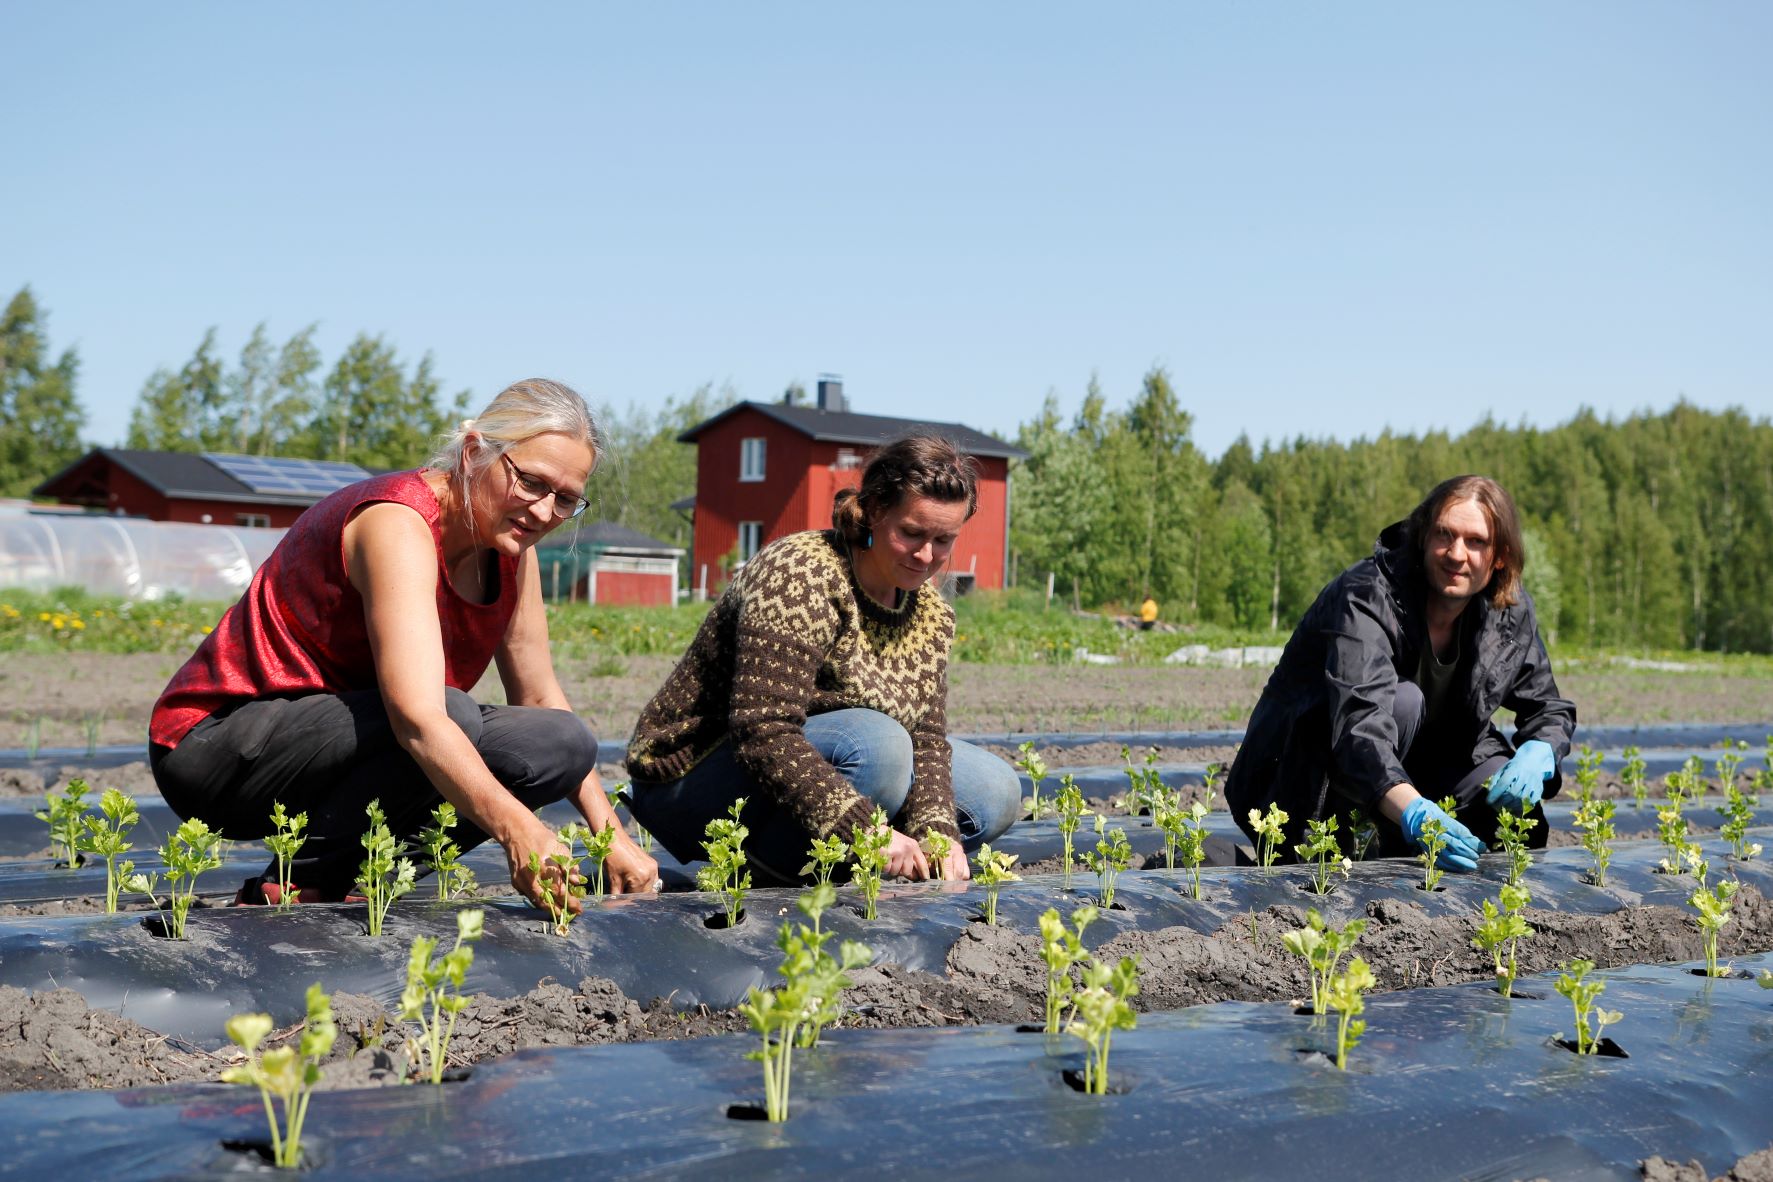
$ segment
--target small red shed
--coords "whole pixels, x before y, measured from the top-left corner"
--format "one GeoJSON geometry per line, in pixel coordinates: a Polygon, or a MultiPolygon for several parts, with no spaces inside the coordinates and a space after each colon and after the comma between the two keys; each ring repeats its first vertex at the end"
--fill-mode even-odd
{"type": "Polygon", "coordinates": [[[979,463],[978,506],[952,551],[949,568],[963,587],[1002,588],[1008,561],[1009,460],[1028,453],[992,436],[960,424],[850,413],[839,380],[821,379],[815,405],[741,402],[681,434],[678,441],[696,444],[698,451],[690,583],[698,595],[718,591],[736,568],[770,540],[800,530],[829,528],[833,495],[841,488],[859,484],[861,468],[874,447],[918,431],[945,437],[979,463]]]}
{"type": "Polygon", "coordinates": [[[101,448],[88,453],[32,490],[32,495],[111,514],[159,521],[277,528],[288,527],[305,509],[338,488],[367,478],[373,474],[355,464],[276,457],[101,448]]]}

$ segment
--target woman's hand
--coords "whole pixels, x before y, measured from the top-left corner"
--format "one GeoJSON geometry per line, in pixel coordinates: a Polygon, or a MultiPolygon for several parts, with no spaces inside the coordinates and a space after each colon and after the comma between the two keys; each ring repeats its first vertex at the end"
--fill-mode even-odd
{"type": "Polygon", "coordinates": [[[582,906],[567,888],[585,882],[582,875],[574,869],[570,878],[563,882],[561,868],[550,861],[553,856],[569,853],[551,828],[532,816],[532,824],[524,825],[503,843],[513,888],[533,905],[544,910],[549,909],[544,896],[553,895],[556,910],[563,904],[571,914],[578,914],[582,906]],[[539,856],[541,867],[539,872],[530,869],[529,860],[532,853],[539,856]]]}
{"type": "Polygon", "coordinates": [[[930,870],[927,855],[917,841],[896,830],[892,830],[887,851],[885,874],[891,877],[900,877],[920,881],[930,878],[930,870]]]}
{"type": "Polygon", "coordinates": [[[653,857],[641,850],[624,829],[618,826],[617,833],[605,863],[611,894],[635,894],[656,891],[659,887],[658,863],[653,857]]]}
{"type": "Polygon", "coordinates": [[[953,881],[964,881],[970,879],[970,865],[964,849],[956,841],[942,860],[942,878],[953,881]]]}

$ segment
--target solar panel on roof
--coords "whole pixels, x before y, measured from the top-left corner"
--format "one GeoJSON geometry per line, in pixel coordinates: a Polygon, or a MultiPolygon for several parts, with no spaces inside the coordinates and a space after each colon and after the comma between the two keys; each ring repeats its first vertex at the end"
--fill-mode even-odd
{"type": "Polygon", "coordinates": [[[329,461],[213,453],[205,453],[205,459],[256,493],[268,495],[295,495],[320,497],[369,477],[370,473],[355,464],[329,461]]]}

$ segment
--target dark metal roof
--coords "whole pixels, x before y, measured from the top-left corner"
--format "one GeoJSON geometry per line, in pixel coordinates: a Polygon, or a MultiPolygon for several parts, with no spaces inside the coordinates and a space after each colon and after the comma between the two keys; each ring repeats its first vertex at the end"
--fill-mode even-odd
{"type": "Polygon", "coordinates": [[[684,549],[650,537],[630,528],[612,522],[600,521],[583,524],[574,530],[562,529],[552,534],[544,544],[547,549],[565,549],[575,545],[594,548],[598,550],[669,554],[683,554],[684,549]]]}
{"type": "Polygon", "coordinates": [[[911,433],[930,433],[949,439],[963,452],[977,456],[1008,458],[1025,458],[1027,452],[992,436],[961,424],[823,410],[817,407],[779,403],[741,402],[678,435],[679,442],[694,442],[703,431],[744,409],[755,410],[816,440],[877,446],[911,433]]]}
{"type": "Polygon", "coordinates": [[[323,494],[261,493],[224,471],[203,454],[179,452],[110,448],[98,448],[82,457],[36,487],[32,495],[74,497],[78,487],[58,490],[65,480],[80,475],[80,471],[97,459],[111,463],[136,477],[164,496],[269,505],[308,506],[319,500],[323,494]]]}

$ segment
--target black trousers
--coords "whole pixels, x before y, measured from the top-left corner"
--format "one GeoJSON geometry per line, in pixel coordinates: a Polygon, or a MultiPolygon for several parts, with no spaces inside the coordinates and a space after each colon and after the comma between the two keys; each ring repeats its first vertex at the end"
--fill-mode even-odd
{"type": "MultiPolygon", "coordinates": [[[[360,840],[368,827],[366,804],[378,798],[395,839],[411,843],[442,799],[411,755],[399,746],[380,693],[372,691],[255,700],[204,719],[174,749],[154,744],[149,761],[162,796],[181,819],[197,817],[232,841],[260,841],[275,831],[269,815],[279,800],[289,814],[308,814],[307,839],[291,865],[291,881],[299,887],[341,892],[355,882],[364,851],[360,840]]],[[[445,690],[448,715],[471,740],[494,777],[532,811],[561,799],[579,786],[596,764],[598,742],[584,721],[569,712],[541,708],[479,705],[462,690],[445,690]]],[[[487,833],[463,817],[450,836],[464,852],[487,840],[487,833]]],[[[274,858],[266,874],[277,872],[274,858]]]]}

